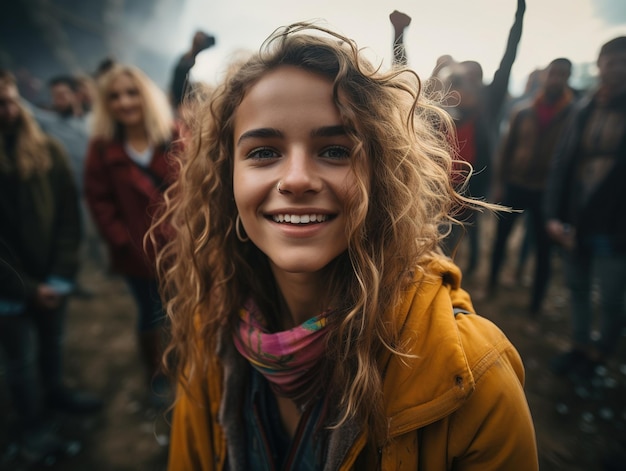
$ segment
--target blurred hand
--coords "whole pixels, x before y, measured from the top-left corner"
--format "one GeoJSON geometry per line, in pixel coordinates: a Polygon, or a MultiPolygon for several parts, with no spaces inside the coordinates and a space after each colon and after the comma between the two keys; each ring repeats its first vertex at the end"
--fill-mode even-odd
{"type": "Polygon", "coordinates": [[[561,221],[553,219],[547,221],[546,226],[546,230],[548,234],[553,240],[561,245],[568,250],[573,250],[575,247],[575,229],[569,229],[569,225],[564,225],[561,221]]]}
{"type": "Polygon", "coordinates": [[[63,297],[56,292],[53,288],[46,284],[38,284],[37,291],[35,301],[37,307],[50,310],[58,308],[61,304],[63,297]]]}
{"type": "Polygon", "coordinates": [[[402,30],[409,26],[411,22],[411,17],[401,12],[394,10],[389,16],[391,22],[395,29],[398,31],[402,30]]]}
{"type": "Polygon", "coordinates": [[[195,57],[198,53],[213,46],[215,42],[214,38],[205,33],[201,31],[197,31],[194,36],[192,42],[191,54],[195,57]]]}

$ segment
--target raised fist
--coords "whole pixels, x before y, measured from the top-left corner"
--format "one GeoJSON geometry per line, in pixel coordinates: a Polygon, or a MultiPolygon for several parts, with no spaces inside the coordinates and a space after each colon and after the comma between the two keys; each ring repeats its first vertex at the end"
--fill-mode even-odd
{"type": "Polygon", "coordinates": [[[411,17],[401,12],[394,10],[389,16],[390,20],[392,24],[396,30],[402,30],[411,24],[411,17]]]}

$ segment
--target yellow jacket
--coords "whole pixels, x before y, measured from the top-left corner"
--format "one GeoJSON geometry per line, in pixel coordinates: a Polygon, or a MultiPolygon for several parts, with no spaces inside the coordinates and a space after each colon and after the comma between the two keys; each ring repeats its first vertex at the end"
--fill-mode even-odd
{"type": "MultiPolygon", "coordinates": [[[[417,273],[415,285],[408,290],[401,306],[393,313],[394,322],[401,326],[403,338],[409,340],[409,352],[414,358],[386,355],[380,359],[387,415],[389,419],[391,440],[383,449],[373,450],[366,446],[367,434],[366,430],[336,430],[331,432],[326,469],[351,470],[477,470],[531,471],[539,469],[534,429],[523,389],[524,370],[518,353],[500,330],[489,321],[475,314],[468,294],[460,288],[461,275],[457,267],[447,260],[441,259],[430,263],[424,275],[417,273]]],[[[223,470],[228,447],[219,419],[224,383],[230,384],[216,355],[211,361],[207,379],[195,378],[188,394],[180,388],[173,419],[168,471],[223,470]]],[[[230,390],[223,401],[232,400],[230,390]]]]}

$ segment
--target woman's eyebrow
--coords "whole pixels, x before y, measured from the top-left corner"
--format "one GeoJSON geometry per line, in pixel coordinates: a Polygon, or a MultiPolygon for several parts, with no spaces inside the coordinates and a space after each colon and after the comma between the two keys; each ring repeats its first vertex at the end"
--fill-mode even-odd
{"type": "Polygon", "coordinates": [[[346,128],[342,125],[335,125],[331,126],[326,126],[315,129],[311,131],[311,137],[328,137],[343,136],[347,134],[346,128]]]}
{"type": "MultiPolygon", "coordinates": [[[[240,136],[237,142],[237,146],[241,145],[241,143],[247,139],[258,138],[279,138],[284,137],[283,131],[273,128],[259,128],[255,129],[252,129],[245,132],[240,136]]],[[[333,125],[331,126],[324,126],[312,130],[310,134],[312,138],[321,137],[326,137],[345,136],[347,133],[346,128],[342,125],[333,125]]]]}
{"type": "Polygon", "coordinates": [[[280,130],[272,128],[257,128],[259,129],[254,129],[244,132],[239,138],[237,142],[237,146],[241,145],[242,141],[253,138],[262,138],[283,137],[283,134],[280,130]]]}

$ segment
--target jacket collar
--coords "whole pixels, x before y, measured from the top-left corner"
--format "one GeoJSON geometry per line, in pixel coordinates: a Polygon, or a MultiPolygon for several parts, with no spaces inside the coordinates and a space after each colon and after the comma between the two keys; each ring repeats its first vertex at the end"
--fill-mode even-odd
{"type": "MultiPolygon", "coordinates": [[[[437,258],[426,266],[423,272],[417,272],[400,305],[387,315],[401,330],[400,345],[404,345],[409,356],[401,357],[387,353],[381,356],[379,362],[383,372],[383,385],[391,438],[432,423],[449,415],[461,406],[474,390],[475,382],[464,352],[454,315],[454,309],[470,313],[474,311],[468,294],[460,288],[461,276],[459,269],[449,260],[437,258]]],[[[245,388],[246,361],[238,355],[230,342],[220,342],[217,351],[224,371],[223,392],[219,406],[219,420],[225,433],[231,470],[244,469],[244,463],[240,463],[236,457],[244,456],[244,443],[239,418],[241,396],[237,394],[245,388]]],[[[340,427],[332,430],[329,437],[327,460],[324,469],[337,469],[340,464],[354,461],[367,442],[367,434],[354,420],[349,420],[340,427]]]]}
{"type": "MultiPolygon", "coordinates": [[[[381,356],[379,364],[383,372],[383,384],[390,438],[415,430],[437,421],[453,413],[469,398],[475,387],[475,380],[467,360],[455,319],[455,313],[462,312],[470,314],[474,312],[468,293],[460,289],[461,271],[448,259],[436,258],[424,267],[424,272],[417,272],[401,304],[387,315],[401,330],[400,341],[409,356],[401,357],[387,353],[381,356]]],[[[349,469],[367,443],[367,431],[362,429],[354,420],[349,420],[340,427],[332,430],[329,439],[325,469],[349,469]]]]}

